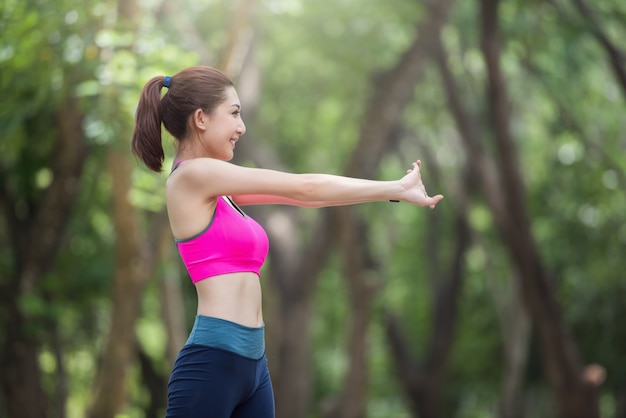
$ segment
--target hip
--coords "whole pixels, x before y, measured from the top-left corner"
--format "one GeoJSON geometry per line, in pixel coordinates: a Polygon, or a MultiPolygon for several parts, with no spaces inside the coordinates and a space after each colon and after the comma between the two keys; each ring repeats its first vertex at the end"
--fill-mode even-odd
{"type": "Polygon", "coordinates": [[[185,346],[196,345],[228,351],[249,359],[256,360],[261,359],[265,353],[265,329],[264,324],[258,327],[251,327],[227,320],[209,316],[197,315],[188,339],[185,346]]]}

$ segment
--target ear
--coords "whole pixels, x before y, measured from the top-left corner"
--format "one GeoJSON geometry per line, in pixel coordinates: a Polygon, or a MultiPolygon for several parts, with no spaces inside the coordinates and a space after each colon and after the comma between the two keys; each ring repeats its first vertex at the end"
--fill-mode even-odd
{"type": "Polygon", "coordinates": [[[207,116],[202,109],[196,109],[192,115],[191,118],[191,123],[193,127],[199,130],[207,130],[208,118],[207,116]]]}

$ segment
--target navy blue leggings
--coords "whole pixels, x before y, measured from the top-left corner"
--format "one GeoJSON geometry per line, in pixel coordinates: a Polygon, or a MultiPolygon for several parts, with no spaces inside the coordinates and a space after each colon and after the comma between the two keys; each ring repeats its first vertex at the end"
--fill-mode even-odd
{"type": "Polygon", "coordinates": [[[265,356],[257,360],[253,360],[226,350],[195,344],[187,344],[180,352],[175,362],[168,386],[168,404],[166,418],[274,418],[275,414],[272,385],[265,356]]]}

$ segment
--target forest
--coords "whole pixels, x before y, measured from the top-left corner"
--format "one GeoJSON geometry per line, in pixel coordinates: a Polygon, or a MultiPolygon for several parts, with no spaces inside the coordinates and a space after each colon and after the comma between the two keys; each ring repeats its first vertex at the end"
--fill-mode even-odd
{"type": "MultiPolygon", "coordinates": [[[[434,210],[388,201],[313,210],[279,205],[247,208],[270,236],[270,254],[261,274],[268,360],[279,418],[626,418],[626,299],[626,2],[619,0],[200,0],[2,0],[0,12],[0,418],[163,418],[170,369],[190,330],[196,310],[196,293],[175,248],[165,209],[164,185],[168,175],[149,172],[129,151],[135,111],[142,86],[155,75],[172,75],[190,65],[209,65],[225,72],[235,81],[248,131],[237,146],[236,164],[300,173],[317,172],[383,180],[399,179],[415,159],[422,160],[422,176],[429,193],[446,196],[434,210]]],[[[167,167],[174,156],[174,138],[163,136],[167,167]]]]}

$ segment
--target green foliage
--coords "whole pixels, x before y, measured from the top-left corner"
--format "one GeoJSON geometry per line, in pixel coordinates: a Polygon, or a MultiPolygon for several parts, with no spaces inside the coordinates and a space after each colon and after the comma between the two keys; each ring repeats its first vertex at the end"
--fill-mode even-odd
{"type": "Polygon", "coordinates": [[[276,147],[282,157],[297,171],[326,171],[337,172],[355,143],[364,106],[370,92],[370,79],[373,73],[389,66],[408,43],[413,33],[412,20],[419,15],[419,9],[399,0],[385,3],[345,1],[334,4],[332,15],[323,2],[302,2],[296,9],[284,9],[271,6],[264,10],[263,18],[273,23],[262,27],[264,43],[259,52],[264,78],[265,93],[259,111],[256,136],[276,147]],[[395,13],[399,9],[407,13],[395,13]]]}

